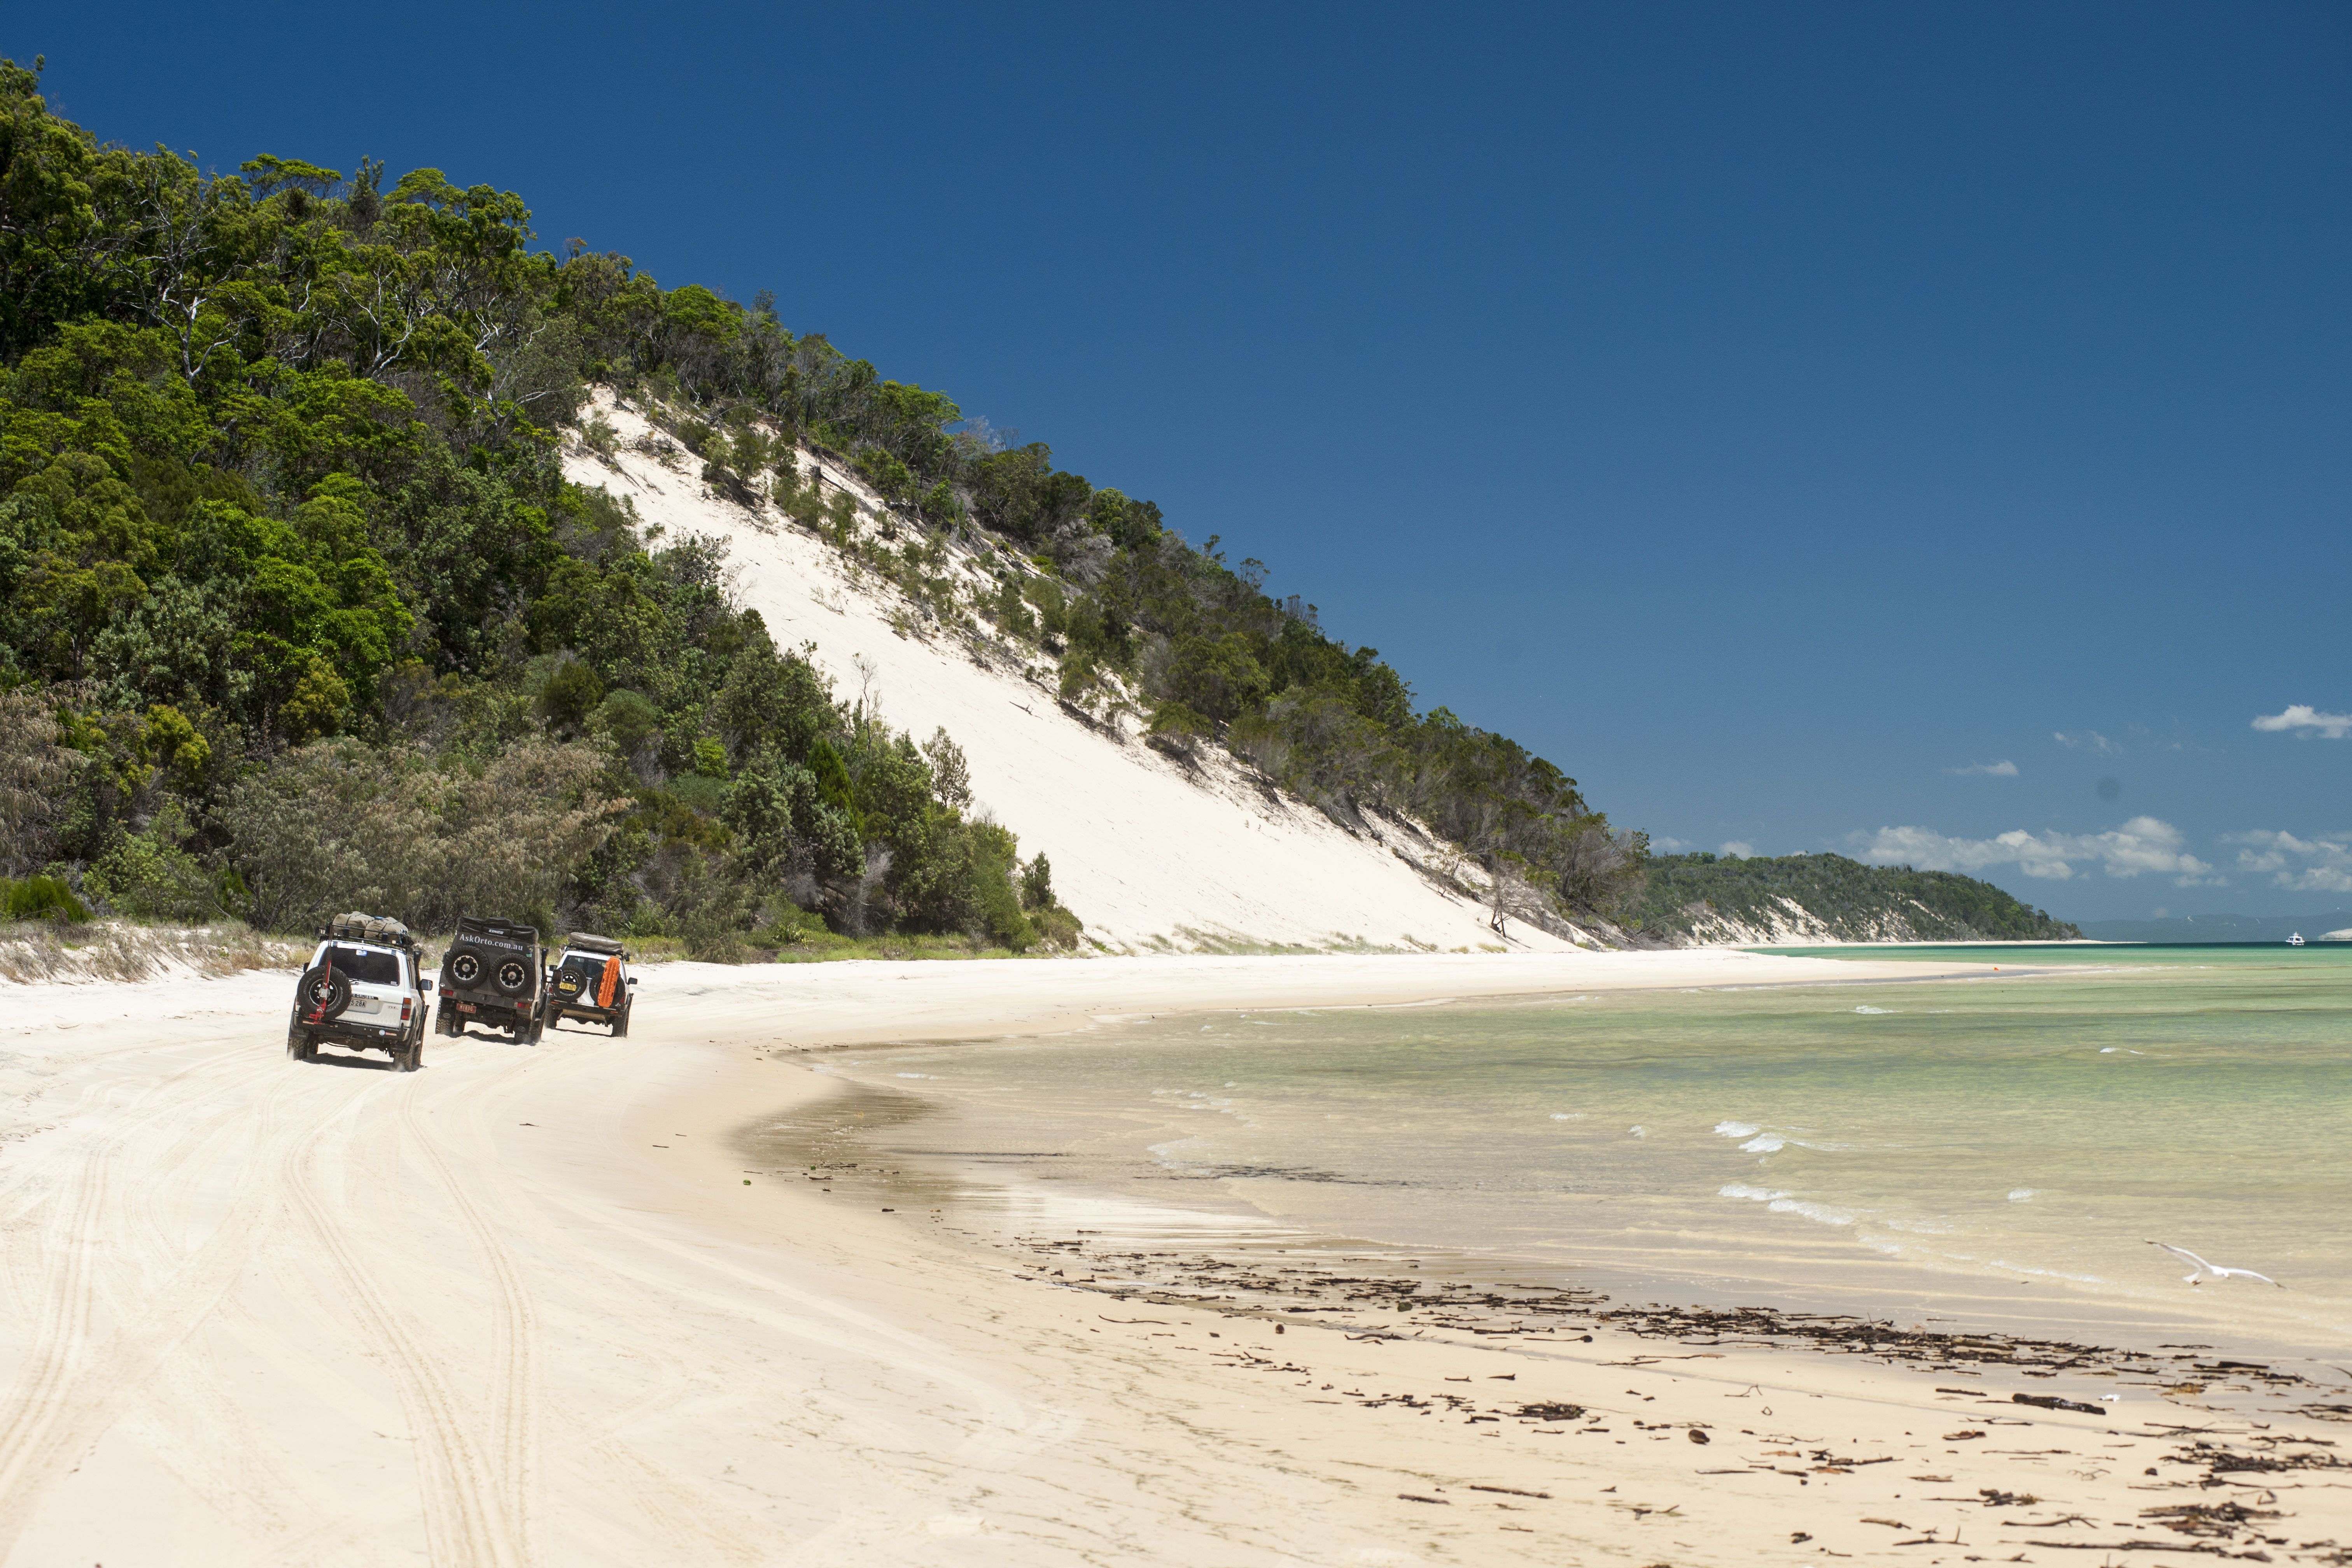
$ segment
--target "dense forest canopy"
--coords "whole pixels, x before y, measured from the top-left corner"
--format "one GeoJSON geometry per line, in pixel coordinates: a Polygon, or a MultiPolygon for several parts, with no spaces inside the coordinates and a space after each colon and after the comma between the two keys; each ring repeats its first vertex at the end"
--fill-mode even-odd
{"type": "Polygon", "coordinates": [[[1798,904],[1839,940],[2004,940],[2032,941],[2077,939],[2081,931],[1988,883],[1952,873],[1916,870],[1910,867],[1871,867],[1832,853],[1748,858],[1698,853],[1652,858],[1643,887],[1626,910],[1630,927],[1654,939],[1679,942],[1719,920],[1765,931],[1789,917],[1781,900],[1798,904]]]}
{"type": "Polygon", "coordinates": [[[721,491],[768,494],[814,525],[824,513],[795,476],[800,444],[851,463],[908,525],[936,539],[989,530],[1049,569],[991,613],[1058,649],[1066,700],[1111,678],[1146,695],[1152,732],[1173,747],[1222,743],[1343,820],[1363,810],[1415,813],[1517,891],[1536,919],[1611,910],[1640,881],[1644,840],[1612,828],[1559,768],[1439,709],[1424,713],[1378,652],[1326,637],[1312,606],[1263,594],[1264,566],[1184,543],[1153,504],[1055,468],[1046,444],[1009,445],[941,394],[887,380],[818,334],[791,331],[766,293],[746,307],[695,284],[667,290],[620,254],[538,248],[520,196],[363,160],[352,173],[267,154],[226,175],[172,153],[110,146],[46,109],[35,68],[0,62],[0,877],[47,876],[67,895],[126,913],[191,919],[224,910],[283,928],[358,902],[433,924],[466,908],[683,935],[700,952],[787,941],[814,914],[838,929],[967,931],[1012,945],[1076,932],[1041,858],[1022,863],[1009,831],[972,818],[961,753],[944,731],[920,742],[835,697],[817,669],[730,599],[712,541],[644,539],[608,497],[563,481],[557,445],[599,384],[666,412],[721,491]]]}

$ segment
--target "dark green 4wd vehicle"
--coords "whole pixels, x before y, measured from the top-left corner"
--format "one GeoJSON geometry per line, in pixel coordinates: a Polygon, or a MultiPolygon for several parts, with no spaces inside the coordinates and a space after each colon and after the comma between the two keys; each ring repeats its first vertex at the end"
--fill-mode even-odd
{"type": "Polygon", "coordinates": [[[553,961],[544,1007],[546,1024],[551,1026],[569,1016],[607,1026],[614,1038],[627,1036],[635,979],[627,973],[628,953],[620,942],[591,933],[574,932],[567,938],[561,954],[553,961]]]}
{"type": "Polygon", "coordinates": [[[442,1036],[457,1036],[468,1022],[503,1031],[520,1043],[536,1044],[541,1037],[543,961],[540,932],[529,923],[467,916],[460,920],[442,962],[435,1026],[442,1036]]]}

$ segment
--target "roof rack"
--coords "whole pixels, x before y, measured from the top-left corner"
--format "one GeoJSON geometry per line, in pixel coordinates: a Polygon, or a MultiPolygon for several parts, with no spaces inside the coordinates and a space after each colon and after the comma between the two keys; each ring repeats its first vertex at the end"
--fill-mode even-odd
{"type": "Polygon", "coordinates": [[[464,916],[457,922],[459,933],[479,933],[539,942],[542,935],[537,927],[528,922],[498,917],[464,916]]]}
{"type": "Polygon", "coordinates": [[[583,951],[627,956],[625,945],[617,940],[592,933],[576,931],[569,934],[565,940],[565,946],[583,951]]]}
{"type": "Polygon", "coordinates": [[[393,918],[355,911],[335,915],[320,932],[320,940],[335,940],[414,950],[416,944],[414,936],[403,923],[393,918]]]}

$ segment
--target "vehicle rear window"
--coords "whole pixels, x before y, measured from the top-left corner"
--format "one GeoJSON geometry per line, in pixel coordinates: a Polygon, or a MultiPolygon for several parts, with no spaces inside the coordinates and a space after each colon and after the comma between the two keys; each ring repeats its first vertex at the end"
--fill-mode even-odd
{"type": "Polygon", "coordinates": [[[336,972],[357,983],[374,984],[397,985],[402,983],[398,954],[386,952],[370,952],[338,944],[330,944],[324,956],[336,972]]]}
{"type": "Polygon", "coordinates": [[[562,972],[579,974],[586,984],[593,986],[600,980],[607,962],[604,956],[572,954],[565,959],[561,967],[562,972]]]}

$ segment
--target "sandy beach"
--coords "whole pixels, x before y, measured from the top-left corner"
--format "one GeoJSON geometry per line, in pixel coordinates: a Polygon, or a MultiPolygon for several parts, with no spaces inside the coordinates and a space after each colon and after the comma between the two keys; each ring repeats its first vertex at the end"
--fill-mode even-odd
{"type": "Polygon", "coordinates": [[[812,1055],[832,1046],[1049,1032],[1108,1016],[1234,1006],[1381,1005],[1573,990],[1922,978],[1978,969],[1698,952],[665,967],[647,970],[632,1038],[566,1027],[534,1051],[486,1038],[428,1039],[424,1072],[398,1076],[373,1058],[298,1066],[280,1053],[289,974],[159,984],[10,986],[1,992],[0,1563],[1206,1563],[2033,1562],[2352,1562],[2351,1375],[2228,1364],[2227,1352],[2137,1346],[2138,1357],[1964,1346],[1933,1335],[1789,1337],[1779,1324],[1633,1316],[1441,1287],[1400,1311],[1392,1268],[1324,1250],[1285,1279],[1218,1273],[1215,1260],[1088,1255],[1077,1237],[1014,1256],[950,1233],[942,1219],[747,1155],[746,1126],[842,1092],[812,1055]]]}

